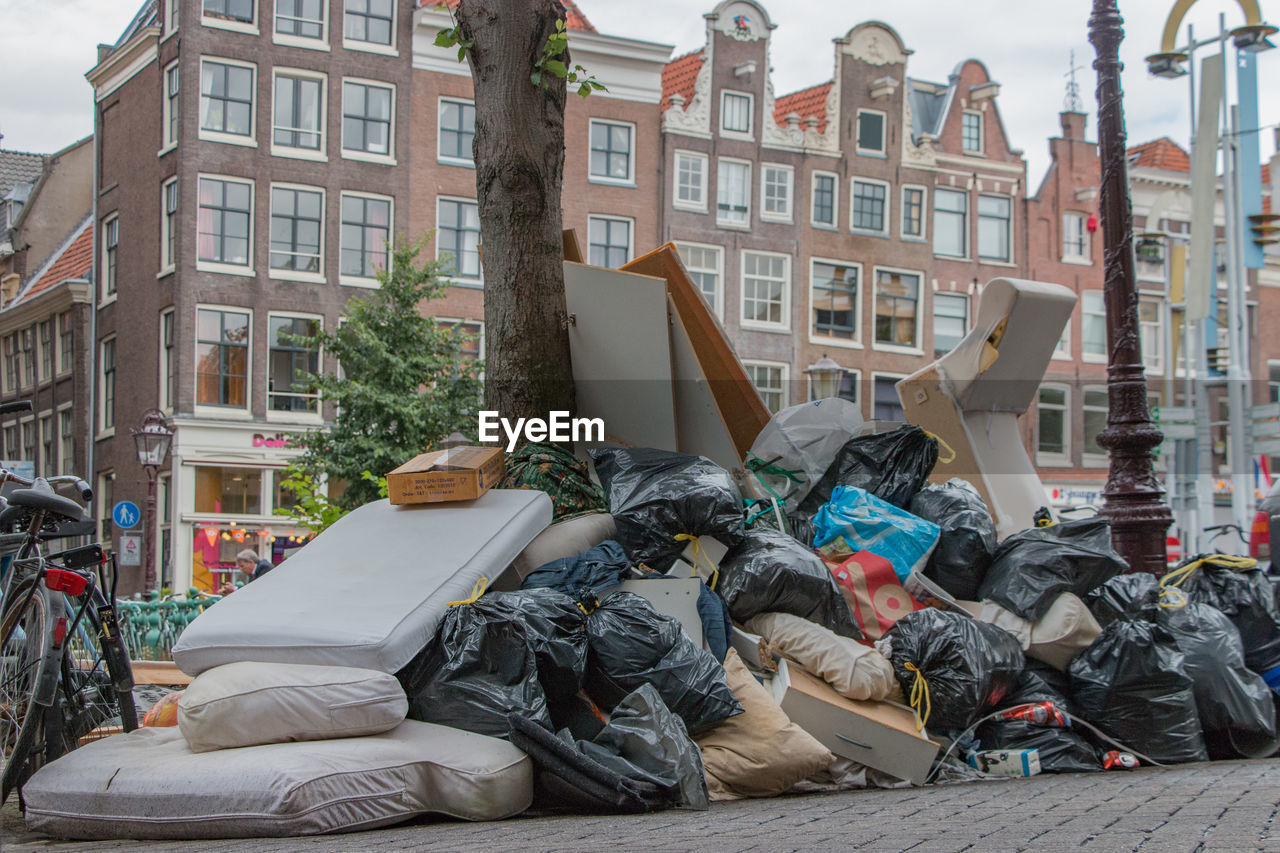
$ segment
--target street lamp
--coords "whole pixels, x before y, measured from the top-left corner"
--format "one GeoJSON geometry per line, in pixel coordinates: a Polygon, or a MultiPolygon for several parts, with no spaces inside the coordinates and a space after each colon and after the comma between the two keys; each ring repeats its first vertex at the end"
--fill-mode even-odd
{"type": "Polygon", "coordinates": [[[813,400],[838,397],[844,376],[848,371],[824,353],[818,361],[806,368],[803,372],[811,378],[812,394],[813,400]]]}
{"type": "Polygon", "coordinates": [[[173,434],[163,413],[156,409],[149,409],[143,414],[140,426],[132,429],[138,460],[148,475],[148,492],[146,504],[144,590],[150,592],[156,588],[155,559],[156,484],[158,468],[163,465],[169,450],[173,434]]]}

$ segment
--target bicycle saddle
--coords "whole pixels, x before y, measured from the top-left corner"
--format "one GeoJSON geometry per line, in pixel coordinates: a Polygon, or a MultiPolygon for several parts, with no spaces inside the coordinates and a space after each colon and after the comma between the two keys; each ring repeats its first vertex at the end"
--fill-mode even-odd
{"type": "Polygon", "coordinates": [[[80,505],[74,501],[56,494],[45,478],[37,478],[31,488],[17,489],[8,495],[9,507],[21,507],[31,510],[39,510],[72,521],[83,521],[85,517],[80,505]]]}

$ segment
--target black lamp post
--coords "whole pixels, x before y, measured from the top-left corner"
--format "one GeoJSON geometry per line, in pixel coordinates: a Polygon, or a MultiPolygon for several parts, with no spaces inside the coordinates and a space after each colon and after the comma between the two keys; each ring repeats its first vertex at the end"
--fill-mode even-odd
{"type": "Polygon", "coordinates": [[[148,492],[145,512],[144,589],[148,594],[156,588],[155,557],[156,519],[156,486],[158,469],[163,465],[168,454],[173,434],[163,413],[156,409],[149,409],[143,414],[140,426],[132,429],[138,459],[148,476],[148,492]]]}

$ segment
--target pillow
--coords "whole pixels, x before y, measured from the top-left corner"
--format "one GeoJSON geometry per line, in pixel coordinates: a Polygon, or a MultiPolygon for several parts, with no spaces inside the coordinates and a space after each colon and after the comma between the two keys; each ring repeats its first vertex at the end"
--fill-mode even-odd
{"type": "Polygon", "coordinates": [[[615,537],[616,529],[613,516],[607,513],[595,513],[552,524],[530,542],[516,558],[514,564],[521,580],[534,570],[552,561],[578,555],[595,547],[605,541],[615,537]]]}
{"type": "Polygon", "coordinates": [[[890,697],[897,683],[890,661],[873,648],[841,636],[818,624],[784,613],[765,613],[752,618],[747,624],[748,629],[762,636],[771,649],[824,680],[843,696],[857,700],[883,700],[890,697]]]}
{"type": "Polygon", "coordinates": [[[752,797],[770,797],[783,793],[800,781],[829,766],[836,758],[827,748],[792,722],[766,689],[760,685],[742,662],[734,649],[730,649],[724,662],[728,686],[744,709],[742,714],[731,717],[710,731],[693,738],[701,749],[710,797],[713,801],[752,797]]]}
{"type": "Polygon", "coordinates": [[[1047,663],[1062,671],[1066,671],[1073,659],[1097,639],[1101,632],[1099,623],[1080,598],[1071,593],[1064,593],[1059,596],[1041,619],[1033,624],[1030,634],[1030,643],[1026,650],[1027,656],[1047,663]]]}
{"type": "Polygon", "coordinates": [[[248,662],[239,662],[213,667],[193,679],[178,702],[178,725],[193,753],[290,741],[317,740],[377,734],[397,727],[407,717],[408,701],[396,677],[373,670],[333,666],[248,662]]]}

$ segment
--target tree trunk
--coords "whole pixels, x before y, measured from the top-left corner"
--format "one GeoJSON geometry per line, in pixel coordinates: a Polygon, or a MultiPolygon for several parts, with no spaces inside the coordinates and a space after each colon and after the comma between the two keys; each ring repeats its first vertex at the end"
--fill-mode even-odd
{"type": "Polygon", "coordinates": [[[545,417],[552,410],[575,411],[563,269],[561,194],[564,153],[565,80],[547,72],[540,87],[530,77],[557,20],[566,19],[560,0],[462,0],[455,11],[461,35],[472,42],[467,52],[475,90],[474,154],[483,255],[485,323],[485,406],[506,418],[545,417]]]}

